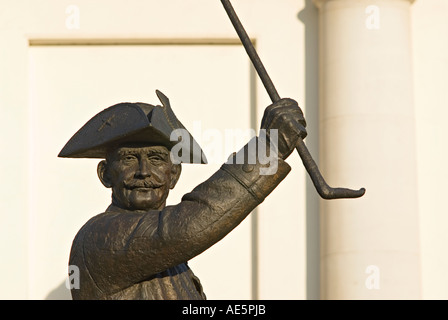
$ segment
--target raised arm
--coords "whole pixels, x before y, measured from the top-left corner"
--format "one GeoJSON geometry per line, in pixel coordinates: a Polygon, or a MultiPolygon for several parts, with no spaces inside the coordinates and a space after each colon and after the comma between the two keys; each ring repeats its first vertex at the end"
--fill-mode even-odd
{"type": "Polygon", "coordinates": [[[220,240],[244,220],[247,215],[271,193],[290,171],[290,167],[284,160],[294,149],[294,140],[306,133],[302,124],[303,116],[293,100],[284,100],[269,108],[263,119],[260,138],[255,138],[237,153],[233,154],[226,164],[208,179],[182,198],[181,202],[174,206],[169,206],[160,211],[151,211],[144,213],[121,213],[107,212],[96,219],[83,231],[84,255],[85,263],[98,288],[106,290],[105,294],[112,293],[149,278],[155,274],[189,260],[202,252],[220,240]],[[268,129],[268,135],[262,134],[264,129],[268,129]]]}

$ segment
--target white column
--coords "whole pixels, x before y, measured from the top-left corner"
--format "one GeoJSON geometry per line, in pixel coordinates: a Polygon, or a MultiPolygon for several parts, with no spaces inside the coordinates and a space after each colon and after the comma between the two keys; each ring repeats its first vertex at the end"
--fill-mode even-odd
{"type": "Polygon", "coordinates": [[[410,24],[410,12],[411,0],[314,0],[319,9],[320,51],[320,167],[329,185],[355,188],[364,187],[368,190],[364,197],[359,199],[322,201],[321,210],[321,298],[326,299],[418,299],[421,295],[418,220],[416,147],[410,24]]]}
{"type": "Polygon", "coordinates": [[[448,42],[441,39],[448,31],[448,0],[433,0],[431,1],[417,1],[412,9],[414,60],[415,102],[416,108],[417,130],[419,211],[421,226],[422,285],[423,299],[448,299],[448,279],[446,271],[448,267],[448,252],[446,248],[448,237],[446,230],[448,223],[446,191],[446,182],[448,178],[448,150],[447,146],[448,130],[446,123],[448,116],[448,88],[446,78],[448,71],[448,42]]]}

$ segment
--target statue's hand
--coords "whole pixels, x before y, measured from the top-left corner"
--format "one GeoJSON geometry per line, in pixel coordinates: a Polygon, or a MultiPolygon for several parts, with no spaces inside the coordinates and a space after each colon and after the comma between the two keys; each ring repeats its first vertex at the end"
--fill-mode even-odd
{"type": "Polygon", "coordinates": [[[303,139],[307,136],[306,127],[306,122],[304,118],[303,113],[296,101],[288,98],[284,98],[269,106],[265,110],[261,124],[261,129],[265,129],[271,143],[277,144],[278,150],[278,156],[283,159],[286,159],[292,152],[295,149],[298,139],[303,139]],[[272,129],[278,129],[278,139],[274,139],[275,136],[269,131],[272,129]]]}

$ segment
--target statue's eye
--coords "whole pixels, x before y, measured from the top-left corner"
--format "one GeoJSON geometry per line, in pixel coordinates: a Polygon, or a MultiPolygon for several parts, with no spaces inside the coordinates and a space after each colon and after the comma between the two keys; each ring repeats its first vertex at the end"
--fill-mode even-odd
{"type": "Polygon", "coordinates": [[[165,153],[153,152],[149,152],[147,156],[150,161],[159,163],[160,162],[168,162],[169,160],[169,154],[165,153]]]}
{"type": "Polygon", "coordinates": [[[123,160],[128,161],[132,161],[138,159],[133,155],[125,155],[123,158],[123,160]]]}
{"type": "Polygon", "coordinates": [[[149,156],[149,160],[153,162],[157,162],[164,161],[164,158],[160,157],[162,156],[156,155],[151,155],[153,156],[149,156]]]}

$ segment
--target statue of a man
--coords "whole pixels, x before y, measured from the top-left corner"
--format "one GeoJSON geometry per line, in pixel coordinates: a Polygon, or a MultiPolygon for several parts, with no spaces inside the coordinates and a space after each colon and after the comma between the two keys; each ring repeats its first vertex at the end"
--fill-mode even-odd
{"type": "Polygon", "coordinates": [[[267,108],[260,127],[267,132],[266,138],[255,137],[253,143],[269,148],[274,144],[278,159],[276,171],[269,174],[260,174],[267,164],[262,164],[256,155],[258,148],[249,148],[250,143],[236,153],[213,175],[184,196],[179,204],[166,207],[166,200],[169,192],[176,184],[181,173],[181,162],[205,162],[200,149],[193,138],[181,148],[182,157],[171,152],[179,141],[173,138],[173,133],[179,129],[188,132],[175,116],[166,97],[157,91],[163,106],[140,103],[121,103],[104,110],[91,119],[72,138],[60,153],[61,157],[103,158],[98,167],[98,175],[104,186],[112,189],[112,202],[105,212],[90,219],[80,230],[73,241],[69,264],[78,266],[80,273],[80,288],[72,290],[73,299],[206,299],[199,280],[188,266],[187,262],[220,240],[232,230],[258,205],[268,196],[290,171],[290,166],[284,161],[294,150],[297,140],[306,136],[305,121],[302,112],[294,100],[283,99],[267,108]],[[276,135],[268,134],[276,131],[276,135]]]}

